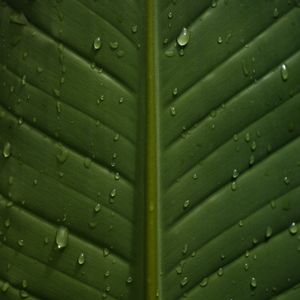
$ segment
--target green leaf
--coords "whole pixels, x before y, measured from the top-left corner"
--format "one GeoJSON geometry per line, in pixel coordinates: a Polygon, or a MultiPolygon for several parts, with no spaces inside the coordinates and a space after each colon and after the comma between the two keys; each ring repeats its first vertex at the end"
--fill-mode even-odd
{"type": "Polygon", "coordinates": [[[286,300],[299,299],[300,265],[300,139],[300,2],[296,0],[83,0],[1,0],[0,5],[0,242],[0,298],[5,299],[92,300],[97,299],[228,300],[273,299],[286,300]]]}

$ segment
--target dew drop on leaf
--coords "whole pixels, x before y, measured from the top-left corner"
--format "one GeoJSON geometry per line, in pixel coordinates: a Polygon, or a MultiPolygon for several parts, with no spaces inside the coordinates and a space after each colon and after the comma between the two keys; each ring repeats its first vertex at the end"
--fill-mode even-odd
{"type": "Polygon", "coordinates": [[[181,47],[183,47],[187,45],[190,39],[190,35],[191,35],[190,31],[185,27],[184,27],[177,38],[177,44],[181,47]]]}
{"type": "Polygon", "coordinates": [[[239,175],[239,171],[236,169],[234,169],[232,174],[232,178],[234,179],[238,178],[239,175]]]}
{"type": "Polygon", "coordinates": [[[79,265],[83,265],[85,262],[85,254],[82,252],[81,252],[77,259],[77,261],[79,265]]]}
{"type": "Polygon", "coordinates": [[[295,222],[294,222],[290,225],[289,230],[289,231],[291,235],[295,235],[298,231],[298,228],[295,222]]]}
{"type": "Polygon", "coordinates": [[[4,293],[6,293],[10,286],[11,285],[7,282],[4,282],[1,287],[1,291],[4,293]]]}
{"type": "Polygon", "coordinates": [[[208,278],[206,276],[205,279],[204,277],[200,283],[200,286],[203,287],[207,286],[208,282],[208,278]]]}
{"type": "Polygon", "coordinates": [[[8,142],[6,142],[3,148],[3,152],[2,153],[4,158],[6,158],[10,157],[11,153],[11,144],[8,142]]]}
{"type": "Polygon", "coordinates": [[[69,236],[69,232],[67,228],[63,226],[61,226],[57,229],[56,236],[56,242],[58,249],[62,249],[67,247],[68,243],[69,236]]]}
{"type": "Polygon", "coordinates": [[[266,230],[265,238],[266,237],[268,240],[272,235],[273,231],[271,226],[268,226],[266,230]]]}
{"type": "Polygon", "coordinates": [[[281,77],[283,81],[287,81],[288,79],[288,73],[287,66],[284,64],[282,64],[281,67],[281,77]]]}
{"type": "Polygon", "coordinates": [[[250,286],[253,290],[254,289],[257,287],[257,282],[255,277],[252,277],[250,281],[250,286]]]}
{"type": "Polygon", "coordinates": [[[101,38],[100,37],[96,37],[93,43],[93,46],[94,50],[99,50],[100,49],[102,45],[101,38]]]}
{"type": "Polygon", "coordinates": [[[133,278],[130,276],[129,276],[126,281],[129,285],[130,284],[133,282],[133,278]]]}
{"type": "Polygon", "coordinates": [[[101,210],[101,204],[99,203],[97,203],[94,208],[94,212],[97,213],[101,210]]]}
{"type": "Polygon", "coordinates": [[[188,278],[186,277],[184,277],[180,282],[181,287],[184,287],[188,282],[188,278]]]}

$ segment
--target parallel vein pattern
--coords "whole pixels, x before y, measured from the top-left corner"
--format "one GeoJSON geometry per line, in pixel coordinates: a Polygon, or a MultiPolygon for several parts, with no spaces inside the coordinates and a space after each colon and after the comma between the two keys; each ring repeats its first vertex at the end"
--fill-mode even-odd
{"type": "Polygon", "coordinates": [[[193,12],[182,7],[188,4],[181,1],[168,5],[160,4],[164,11],[159,24],[161,29],[160,40],[165,42],[159,54],[160,78],[160,95],[161,195],[160,211],[162,224],[160,245],[161,249],[162,299],[271,299],[296,285],[299,280],[300,245],[297,235],[300,219],[299,195],[300,191],[300,163],[298,154],[300,150],[300,96],[299,92],[300,46],[298,37],[300,33],[300,10],[296,1],[232,1],[205,1],[191,4],[193,12]],[[185,26],[190,36],[185,46],[181,46],[177,39],[185,26]]]}

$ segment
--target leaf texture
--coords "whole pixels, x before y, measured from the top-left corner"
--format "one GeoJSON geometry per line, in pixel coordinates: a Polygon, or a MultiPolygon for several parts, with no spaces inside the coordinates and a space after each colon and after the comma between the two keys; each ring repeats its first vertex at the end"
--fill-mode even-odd
{"type": "Polygon", "coordinates": [[[280,0],[171,0],[55,0],[12,0],[0,2],[0,153],[0,299],[36,299],[57,300],[74,299],[223,300],[271,299],[290,300],[299,298],[300,264],[299,224],[300,220],[300,143],[299,139],[300,127],[300,2],[280,0]],[[61,228],[68,228],[68,239],[66,248],[58,249],[57,234],[61,228]],[[188,35],[185,45],[180,45],[179,38],[184,29],[188,35]]]}

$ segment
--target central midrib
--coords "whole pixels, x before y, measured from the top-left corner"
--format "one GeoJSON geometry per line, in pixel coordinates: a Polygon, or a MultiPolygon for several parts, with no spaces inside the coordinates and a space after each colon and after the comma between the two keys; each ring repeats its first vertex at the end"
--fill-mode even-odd
{"type": "Polygon", "coordinates": [[[157,215],[158,209],[157,201],[158,197],[158,153],[157,149],[158,145],[157,139],[158,135],[157,108],[157,79],[155,75],[156,65],[156,19],[156,5],[155,0],[146,0],[146,56],[147,62],[146,85],[146,169],[145,187],[146,203],[146,243],[145,247],[146,265],[145,283],[147,300],[153,300],[157,299],[158,283],[157,279],[158,265],[157,236],[157,227],[158,219],[157,215]]]}

